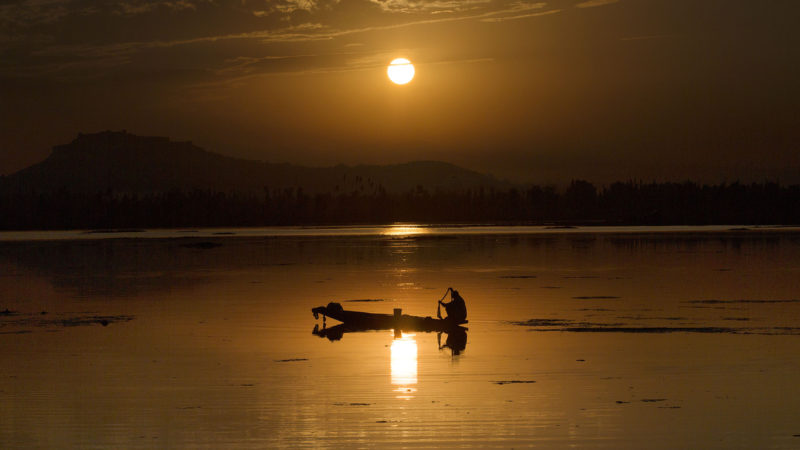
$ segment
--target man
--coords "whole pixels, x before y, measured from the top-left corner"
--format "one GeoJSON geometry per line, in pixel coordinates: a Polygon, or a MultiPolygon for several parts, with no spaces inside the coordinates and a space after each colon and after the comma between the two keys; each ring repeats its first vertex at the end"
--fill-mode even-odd
{"type": "Polygon", "coordinates": [[[448,320],[458,324],[466,322],[467,311],[464,299],[460,296],[458,292],[451,287],[449,287],[445,295],[449,292],[451,296],[451,300],[449,303],[445,303],[441,300],[439,300],[439,304],[445,307],[447,314],[446,320],[448,320]]]}

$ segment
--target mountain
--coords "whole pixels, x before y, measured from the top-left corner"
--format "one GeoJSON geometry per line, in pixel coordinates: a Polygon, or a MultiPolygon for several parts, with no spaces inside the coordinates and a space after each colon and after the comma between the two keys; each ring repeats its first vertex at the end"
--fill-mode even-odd
{"type": "Polygon", "coordinates": [[[447,191],[483,187],[507,187],[506,183],[499,181],[493,177],[442,162],[424,161],[379,166],[375,165],[340,166],[321,168],[269,163],[235,158],[207,151],[189,142],[174,142],[165,137],[144,137],[125,132],[106,131],[92,134],[80,134],[70,143],[54,147],[51,155],[43,161],[4,178],[3,183],[9,191],[50,192],[64,189],[74,193],[107,192],[145,194],[174,190],[189,191],[197,189],[225,192],[261,192],[265,189],[301,188],[307,193],[329,192],[333,193],[368,192],[383,189],[390,193],[406,192],[421,186],[429,191],[442,190],[447,191]]]}

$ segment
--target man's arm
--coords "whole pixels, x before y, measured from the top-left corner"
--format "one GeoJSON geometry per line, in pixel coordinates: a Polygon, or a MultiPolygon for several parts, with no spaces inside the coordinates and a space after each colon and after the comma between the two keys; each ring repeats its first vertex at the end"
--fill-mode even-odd
{"type": "MultiPolygon", "coordinates": [[[[445,297],[449,292],[451,295],[451,301],[450,303],[452,303],[452,287],[448,287],[447,291],[446,292],[445,297]]],[[[445,303],[441,300],[439,300],[438,303],[444,306],[445,305],[449,304],[449,303],[445,303]]]]}

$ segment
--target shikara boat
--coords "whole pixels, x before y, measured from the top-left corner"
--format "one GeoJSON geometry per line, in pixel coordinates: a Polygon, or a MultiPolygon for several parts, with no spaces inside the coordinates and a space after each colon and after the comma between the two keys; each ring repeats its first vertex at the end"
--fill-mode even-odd
{"type": "Polygon", "coordinates": [[[323,324],[322,328],[315,324],[312,334],[334,341],[341,340],[345,333],[394,329],[395,338],[400,338],[403,332],[437,332],[437,338],[439,342],[439,349],[450,348],[454,356],[465,350],[467,338],[467,328],[460,325],[467,324],[466,320],[460,322],[453,320],[414,316],[402,314],[402,310],[398,308],[394,309],[394,314],[379,314],[344,310],[339,303],[330,303],[326,306],[322,306],[312,309],[315,318],[323,317],[323,324]],[[326,327],[325,320],[328,316],[342,323],[329,328],[326,327]],[[445,344],[441,345],[441,337],[443,333],[447,335],[445,344]]]}
{"type": "Polygon", "coordinates": [[[467,323],[467,321],[458,322],[453,320],[414,316],[402,314],[402,309],[394,308],[394,314],[383,314],[344,310],[340,303],[329,303],[328,305],[313,308],[312,312],[317,320],[321,314],[324,320],[328,317],[340,321],[347,331],[359,331],[388,329],[429,332],[436,331],[446,332],[463,324],[467,323]]]}

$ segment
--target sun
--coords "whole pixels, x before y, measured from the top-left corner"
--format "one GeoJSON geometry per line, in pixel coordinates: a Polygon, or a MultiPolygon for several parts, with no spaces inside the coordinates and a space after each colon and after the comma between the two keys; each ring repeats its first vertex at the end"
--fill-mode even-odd
{"type": "Polygon", "coordinates": [[[387,75],[392,82],[399,85],[403,85],[409,83],[414,78],[415,72],[415,68],[408,59],[402,58],[398,58],[391,61],[390,65],[387,68],[387,75]]]}

